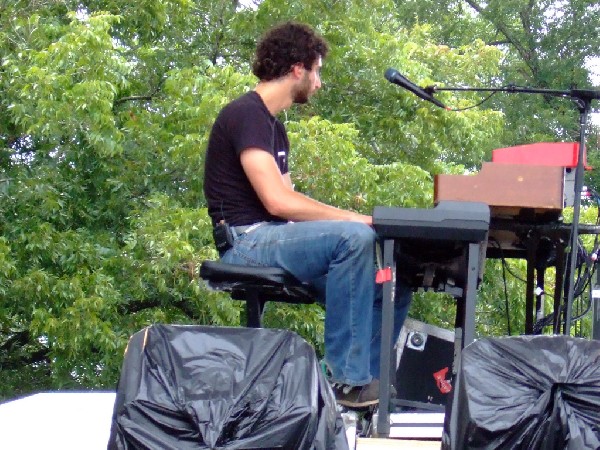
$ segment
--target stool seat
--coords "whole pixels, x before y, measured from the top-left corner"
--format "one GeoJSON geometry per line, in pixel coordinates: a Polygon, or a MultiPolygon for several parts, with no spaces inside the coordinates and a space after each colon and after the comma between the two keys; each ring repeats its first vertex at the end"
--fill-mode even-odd
{"type": "Polygon", "coordinates": [[[247,327],[260,327],[265,303],[271,301],[299,304],[307,304],[314,303],[316,296],[315,290],[307,283],[301,282],[288,272],[280,268],[270,267],[259,267],[231,264],[207,260],[202,263],[200,269],[200,276],[211,289],[220,291],[229,292],[233,299],[246,301],[247,319],[247,327]]]}

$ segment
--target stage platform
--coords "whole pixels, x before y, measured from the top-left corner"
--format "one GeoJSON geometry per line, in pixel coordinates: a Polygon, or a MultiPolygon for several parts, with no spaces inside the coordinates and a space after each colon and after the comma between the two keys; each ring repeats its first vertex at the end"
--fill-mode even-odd
{"type": "MultiPolygon", "coordinates": [[[[40,448],[51,450],[57,449],[64,450],[105,450],[109,439],[111,420],[115,396],[115,392],[49,392],[37,394],[0,404],[0,421],[2,432],[0,438],[0,448],[15,450],[28,450],[40,448]]],[[[441,445],[439,440],[392,439],[357,438],[352,449],[358,450],[385,449],[407,450],[412,449],[420,450],[439,449],[441,445]]]]}
{"type": "Polygon", "coordinates": [[[411,449],[420,450],[440,450],[441,446],[441,442],[432,440],[428,441],[396,439],[359,438],[357,439],[356,446],[356,450],[413,450],[411,449]]]}

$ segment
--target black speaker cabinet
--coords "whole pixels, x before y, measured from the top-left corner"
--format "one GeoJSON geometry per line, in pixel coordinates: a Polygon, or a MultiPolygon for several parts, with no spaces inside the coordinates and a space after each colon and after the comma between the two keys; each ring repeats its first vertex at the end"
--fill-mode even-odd
{"type": "Polygon", "coordinates": [[[312,346],[292,331],[255,328],[155,324],[134,334],[126,351],[116,396],[108,448],[112,450],[149,449],[199,449],[210,448],[279,449],[348,448],[344,425],[333,395],[312,346]]]}
{"type": "Polygon", "coordinates": [[[488,449],[567,450],[600,449],[600,342],[562,335],[550,336],[529,336],[482,338],[467,346],[462,353],[459,369],[456,376],[451,406],[445,418],[442,449],[448,450],[488,449]]]}
{"type": "Polygon", "coordinates": [[[443,410],[452,387],[451,381],[454,352],[454,332],[407,318],[399,335],[396,345],[397,367],[395,381],[395,386],[397,393],[394,403],[398,405],[433,410],[443,410]]]}

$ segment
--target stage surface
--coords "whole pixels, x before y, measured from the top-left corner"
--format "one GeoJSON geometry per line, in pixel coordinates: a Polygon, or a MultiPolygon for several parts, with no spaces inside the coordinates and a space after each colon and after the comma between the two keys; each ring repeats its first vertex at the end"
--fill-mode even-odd
{"type": "MultiPolygon", "coordinates": [[[[109,439],[111,420],[115,396],[115,392],[48,392],[37,394],[0,404],[1,448],[15,450],[47,449],[74,450],[105,450],[109,439]]],[[[357,438],[355,450],[386,449],[408,450],[412,449],[421,450],[440,449],[440,441],[426,441],[391,439],[357,438]]]]}

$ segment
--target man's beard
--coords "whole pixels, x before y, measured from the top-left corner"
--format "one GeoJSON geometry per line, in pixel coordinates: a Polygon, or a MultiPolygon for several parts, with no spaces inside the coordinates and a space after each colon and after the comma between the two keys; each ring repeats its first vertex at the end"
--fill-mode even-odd
{"type": "Polygon", "coordinates": [[[305,76],[302,83],[299,85],[293,93],[293,97],[292,98],[294,103],[299,104],[304,104],[308,102],[310,95],[310,81],[307,74],[305,72],[305,76]]]}

